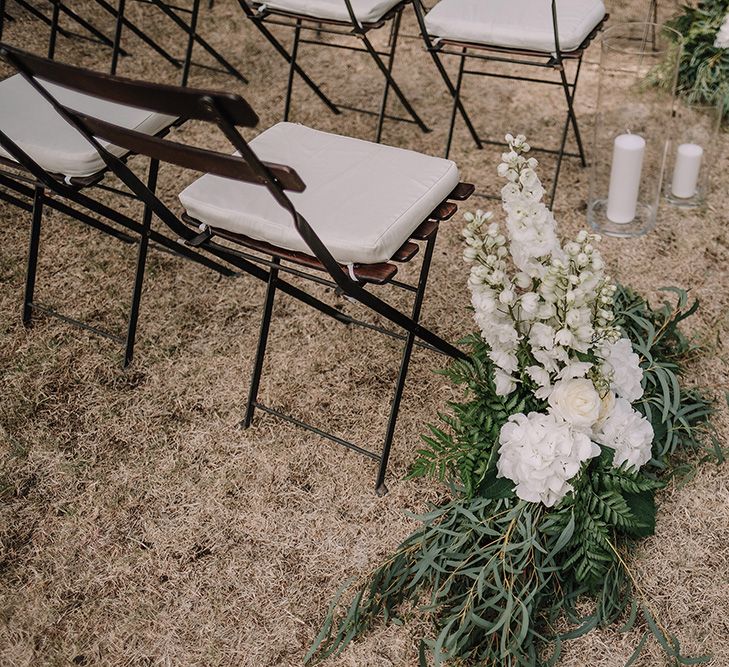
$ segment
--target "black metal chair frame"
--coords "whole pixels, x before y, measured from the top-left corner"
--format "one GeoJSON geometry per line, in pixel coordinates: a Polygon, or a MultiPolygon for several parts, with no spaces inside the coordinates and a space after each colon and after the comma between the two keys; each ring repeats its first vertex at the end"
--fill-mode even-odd
{"type": "Polygon", "coordinates": [[[275,49],[289,64],[283,119],[287,122],[290,114],[294,80],[296,73],[333,114],[340,114],[343,109],[377,117],[375,141],[380,143],[385,119],[416,124],[423,132],[431,131],[418,114],[395,80],[392,74],[403,10],[418,0],[402,0],[376,22],[360,23],[357,19],[350,0],[343,0],[349,15],[349,21],[315,17],[266,7],[264,3],[238,0],[243,11],[275,49]],[[385,84],[378,112],[333,102],[297,63],[300,44],[306,44],[341,49],[369,54],[384,77],[385,84]],[[367,36],[370,31],[385,26],[390,21],[390,34],[387,49],[378,51],[367,36]],[[269,29],[268,25],[283,26],[293,30],[293,42],[290,53],[269,29]],[[407,113],[409,117],[394,116],[387,113],[387,103],[391,88],[407,113]],[[362,43],[361,47],[318,39],[323,35],[354,37],[362,43]],[[302,37],[302,31],[314,34],[312,38],[302,37]]]}
{"type": "MultiPolygon", "coordinates": [[[[113,47],[113,40],[90,22],[68,7],[60,0],[48,0],[51,7],[51,18],[26,0],[14,0],[17,5],[50,28],[51,34],[49,45],[49,51],[51,55],[55,47],[55,42],[57,35],[69,38],[74,38],[99,44],[111,48],[113,47]],[[57,26],[58,17],[61,12],[81,29],[89,34],[85,34],[57,26]]],[[[0,41],[2,40],[4,20],[11,22],[16,19],[7,12],[7,0],[0,0],[0,41]]],[[[129,55],[124,51],[122,55],[129,55]]]]}
{"type": "Polygon", "coordinates": [[[562,51],[560,47],[557,14],[557,0],[552,0],[551,10],[555,41],[555,51],[551,54],[529,50],[508,48],[454,40],[445,38],[434,40],[427,31],[422,5],[413,4],[426,49],[431,56],[453,100],[445,151],[445,157],[450,156],[457,115],[461,116],[478,149],[482,148],[484,144],[503,146],[503,140],[484,139],[478,133],[462,102],[461,96],[464,78],[468,75],[528,82],[562,87],[567,105],[567,114],[558,148],[532,147],[532,151],[556,155],[556,165],[548,205],[552,206],[564,157],[579,158],[583,168],[586,164],[585,152],[574,108],[575,93],[581,69],[584,52],[607,20],[607,14],[576,50],[562,51]],[[559,75],[559,79],[525,76],[473,69],[466,69],[466,58],[486,63],[495,63],[524,66],[556,71],[559,75]],[[454,83],[441,60],[441,56],[456,56],[459,60],[457,76],[454,83]],[[571,125],[577,147],[577,153],[566,150],[568,134],[571,125]],[[572,78],[568,76],[565,64],[574,60],[576,64],[572,78]]]}
{"type": "MultiPolygon", "coordinates": [[[[188,36],[183,57],[179,58],[171,54],[159,44],[146,32],[126,16],[126,0],[118,0],[116,8],[109,0],[93,0],[96,4],[115,19],[115,32],[112,40],[104,36],[103,44],[112,48],[110,72],[116,75],[120,57],[130,55],[122,46],[122,37],[125,30],[133,34],[174,67],[181,71],[181,85],[187,85],[191,70],[193,66],[231,75],[244,84],[248,83],[247,78],[236,68],[216,49],[198,33],[198,25],[201,0],[191,0],[191,8],[168,3],[164,0],[134,0],[138,2],[150,5],[157,9],[188,36]],[[193,53],[195,44],[205,50],[217,63],[220,67],[216,67],[193,61],[193,53]],[[187,16],[189,20],[185,20],[182,16],[187,16]]],[[[70,15],[70,10],[63,4],[63,0],[51,0],[54,9],[51,21],[51,35],[47,57],[54,58],[57,34],[63,34],[59,23],[60,13],[70,15]]],[[[74,13],[75,21],[83,18],[74,13]]],[[[15,0],[20,3],[25,0],[15,0]]]]}
{"type": "MultiPolygon", "coordinates": [[[[411,236],[426,243],[417,286],[394,279],[398,267],[389,262],[345,267],[339,264],[289,199],[286,191],[301,192],[306,186],[290,166],[261,162],[236,128],[256,126],[259,118],[241,96],[138,82],[83,70],[7,49],[2,53],[32,84],[42,89],[35,77],[129,106],[144,106],[160,113],[176,113],[182,120],[202,120],[221,130],[237,153],[233,155],[202,149],[124,129],[64,107],[44,92],[60,114],[83,134],[101,155],[110,170],[145,204],[145,221],[154,214],[191,249],[206,252],[242,272],[266,282],[267,286],[253,371],[245,415],[241,425],[249,428],[256,409],[270,413],[336,442],[379,462],[375,489],[381,494],[386,492],[385,475],[412,349],[416,343],[455,358],[466,358],[463,352],[418,323],[440,220],[450,218],[458,208],[452,200],[461,201],[471,196],[474,186],[461,183],[411,236]],[[276,292],[283,292],[342,323],[362,325],[405,342],[383,448],[378,454],[265,405],[257,398],[276,292]],[[293,224],[312,254],[292,252],[259,241],[203,225],[187,217],[178,218],[125,163],[102,147],[97,138],[158,162],[260,185],[290,214],[293,224]],[[332,287],[394,324],[399,331],[355,319],[280,277],[281,272],[332,287]],[[390,284],[415,294],[409,316],[368,291],[370,284],[390,284]]],[[[410,261],[420,248],[408,240],[393,257],[394,261],[410,261]]]]}
{"type": "MultiPolygon", "coordinates": [[[[133,197],[130,192],[103,183],[110,172],[105,168],[92,176],[80,178],[67,178],[60,174],[49,173],[30,157],[9,137],[0,130],[0,144],[15,160],[0,158],[0,199],[32,215],[22,318],[24,326],[31,326],[34,312],[43,313],[115,341],[124,347],[124,368],[132,362],[134,349],[147,253],[150,242],[157,248],[196,262],[225,276],[232,276],[234,271],[196,252],[151,228],[151,210],[145,206],[141,223],[86,193],[93,188],[125,197],[133,197]],[[124,336],[85,323],[35,301],[35,288],[43,213],[47,207],[127,244],[138,244],[137,258],[132,296],[126,332],[124,336]]],[[[159,163],[151,159],[147,175],[147,187],[154,191],[159,163]]],[[[14,66],[13,54],[17,51],[0,44],[0,54],[14,66]]],[[[33,80],[36,90],[55,105],[55,100],[33,80]]],[[[157,136],[168,134],[170,128],[165,128],[157,136]]],[[[134,154],[129,153],[123,157],[123,162],[134,154]]]]}

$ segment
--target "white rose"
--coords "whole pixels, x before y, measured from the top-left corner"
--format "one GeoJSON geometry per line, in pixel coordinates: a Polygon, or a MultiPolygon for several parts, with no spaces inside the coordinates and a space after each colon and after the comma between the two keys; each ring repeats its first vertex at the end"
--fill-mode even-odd
{"type": "Polygon", "coordinates": [[[552,413],[580,430],[590,430],[600,415],[601,400],[591,380],[582,378],[561,380],[556,383],[548,401],[552,413]]]}

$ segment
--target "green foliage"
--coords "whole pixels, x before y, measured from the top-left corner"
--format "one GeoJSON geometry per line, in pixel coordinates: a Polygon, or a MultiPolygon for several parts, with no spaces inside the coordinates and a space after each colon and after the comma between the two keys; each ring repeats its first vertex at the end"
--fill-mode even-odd
{"type": "Polygon", "coordinates": [[[410,477],[430,476],[460,486],[467,499],[479,496],[500,497],[509,485],[503,481],[494,487],[499,432],[511,414],[543,410],[546,404],[533,396],[533,386],[528,377],[510,397],[496,396],[493,378],[493,364],[488,356],[488,348],[480,337],[474,334],[460,342],[469,347],[472,352],[468,360],[457,360],[442,372],[454,385],[463,387],[467,400],[463,402],[449,402],[452,414],[438,414],[447,431],[429,424],[430,433],[423,437],[426,447],[418,451],[418,457],[411,468],[410,477]]]}
{"type": "Polygon", "coordinates": [[[574,483],[574,492],[566,497],[552,513],[542,529],[547,532],[560,531],[572,521],[574,525],[574,536],[565,550],[565,559],[562,565],[573,572],[576,584],[597,592],[615,560],[615,552],[611,545],[629,538],[649,536],[655,530],[655,505],[652,497],[655,490],[662,487],[662,483],[634,470],[612,467],[612,452],[607,448],[603,448],[601,455],[589,462],[587,468],[574,483]]]}
{"type": "MultiPolygon", "coordinates": [[[[634,664],[649,637],[654,637],[673,664],[699,664],[709,657],[687,658],[681,654],[679,641],[661,626],[636,587],[625,561],[634,543],[655,531],[655,492],[666,484],[660,478],[673,471],[675,456],[703,449],[712,438],[710,400],[697,390],[681,387],[682,364],[698,349],[680,331],[679,324],[697,309],[684,291],[670,288],[678,302],[654,308],[625,286],[616,293],[616,313],[623,330],[640,356],[645,375],[644,397],[638,406],[652,423],[656,436],[652,462],[639,470],[613,467],[613,450],[603,447],[601,455],[586,462],[572,482],[574,489],[553,509],[517,499],[509,481],[495,476],[499,429],[512,413],[544,410],[545,404],[533,397],[533,387],[524,376],[519,391],[507,398],[496,397],[488,350],[477,334],[463,341],[473,352],[469,360],[455,362],[443,373],[464,391],[464,400],[451,403],[439,426],[430,426],[410,476],[429,476],[451,483],[458,497],[418,518],[421,527],[406,539],[388,560],[361,583],[347,583],[332,602],[321,630],[305,659],[320,660],[339,653],[377,622],[401,623],[412,613],[426,614],[433,622],[433,634],[420,640],[420,666],[426,666],[430,657],[436,666],[455,660],[460,665],[496,665],[508,667],[545,667],[557,663],[563,641],[581,636],[599,626],[621,622],[624,632],[641,620],[646,631],[626,666],[634,664]],[[567,621],[573,629],[560,635],[554,625],[567,621]]],[[[715,444],[712,453],[720,461],[721,449],[715,444]]]]}
{"type": "Polygon", "coordinates": [[[635,350],[641,357],[641,366],[644,372],[644,397],[635,405],[651,422],[654,432],[653,467],[665,468],[669,457],[678,452],[705,450],[711,445],[708,454],[720,461],[723,457],[717,438],[713,434],[709,420],[714,410],[710,399],[699,390],[681,387],[682,364],[699,350],[680,330],[678,325],[698,309],[698,301],[689,304],[688,293],[677,288],[664,288],[664,292],[676,294],[677,301],[675,307],[665,301],[659,308],[654,309],[641,297],[628,288],[620,287],[616,295],[616,315],[625,334],[631,341],[635,350]]]}
{"type": "MultiPolygon", "coordinates": [[[[721,49],[714,46],[716,34],[729,8],[729,0],[703,0],[695,6],[684,5],[680,13],[666,24],[676,30],[682,35],[684,40],[678,75],[678,93],[693,103],[720,103],[726,116],[729,112],[729,49],[721,49]]],[[[667,78],[662,82],[667,85],[673,85],[667,78]]]]}

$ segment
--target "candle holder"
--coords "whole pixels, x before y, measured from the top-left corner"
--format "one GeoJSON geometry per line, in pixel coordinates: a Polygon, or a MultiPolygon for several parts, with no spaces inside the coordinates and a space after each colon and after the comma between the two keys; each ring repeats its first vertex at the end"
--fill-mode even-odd
{"type": "Polygon", "coordinates": [[[656,23],[632,22],[615,25],[605,31],[602,37],[597,106],[591,155],[592,166],[587,214],[589,224],[599,233],[621,237],[635,237],[646,233],[654,227],[660,198],[668,143],[671,133],[676,78],[681,48],[681,35],[676,31],[656,23]],[[662,81],[671,81],[670,87],[655,86],[659,74],[662,81]]]}
{"type": "Polygon", "coordinates": [[[664,182],[664,195],[671,204],[681,207],[692,208],[703,206],[710,190],[710,166],[716,159],[715,153],[719,144],[718,138],[722,115],[721,105],[708,105],[683,103],[676,106],[674,122],[674,139],[668,153],[664,182]]]}

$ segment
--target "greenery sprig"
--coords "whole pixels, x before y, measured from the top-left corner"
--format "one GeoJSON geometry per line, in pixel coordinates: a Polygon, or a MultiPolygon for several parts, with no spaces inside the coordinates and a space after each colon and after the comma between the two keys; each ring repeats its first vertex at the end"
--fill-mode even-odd
{"type": "MultiPolygon", "coordinates": [[[[686,4],[681,7],[681,12],[667,22],[668,26],[678,31],[683,36],[683,50],[679,66],[677,91],[691,103],[721,104],[725,118],[729,111],[729,48],[721,48],[715,45],[717,34],[729,10],[729,0],[702,0],[695,5],[686,4]]],[[[663,82],[667,85],[674,85],[672,80],[665,78],[663,82]]]]}

